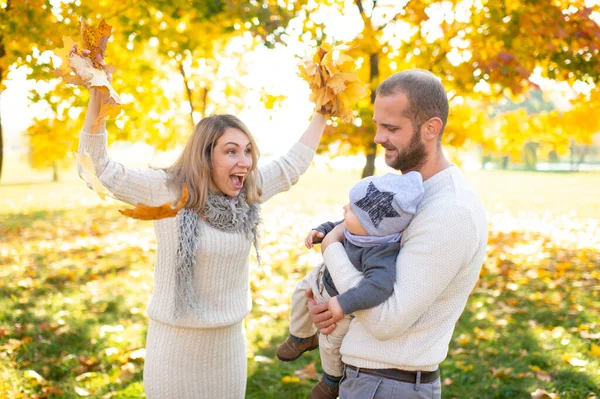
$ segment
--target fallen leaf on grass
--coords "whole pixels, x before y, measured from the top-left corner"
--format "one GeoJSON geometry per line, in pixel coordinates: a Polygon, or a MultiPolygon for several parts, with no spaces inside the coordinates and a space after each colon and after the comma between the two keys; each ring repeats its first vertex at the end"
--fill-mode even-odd
{"type": "Polygon", "coordinates": [[[146,352],[145,348],[141,348],[136,350],[135,350],[128,353],[128,358],[132,360],[145,359],[146,353],[146,352]]]}
{"type": "Polygon", "coordinates": [[[118,377],[117,376],[117,381],[122,384],[127,382],[134,378],[135,370],[135,365],[131,363],[127,363],[121,366],[121,371],[118,377]]]}
{"type": "Polygon", "coordinates": [[[33,370],[26,370],[24,374],[25,377],[36,382],[38,384],[46,384],[47,382],[45,378],[40,375],[40,374],[33,370]]]}
{"type": "Polygon", "coordinates": [[[272,359],[264,356],[258,355],[254,357],[254,361],[258,363],[272,363],[273,361],[272,359]]]}
{"type": "Polygon", "coordinates": [[[166,203],[159,206],[150,206],[138,203],[134,209],[119,210],[120,213],[130,218],[142,220],[157,220],[166,218],[175,217],[178,211],[181,210],[187,201],[188,197],[188,190],[184,185],[181,199],[173,207],[173,203],[166,203]]]}
{"type": "Polygon", "coordinates": [[[552,379],[551,375],[547,372],[543,370],[538,366],[534,366],[530,365],[529,368],[531,370],[535,373],[535,377],[539,380],[545,382],[550,382],[552,379]]]}
{"type": "Polygon", "coordinates": [[[321,375],[317,372],[316,367],[314,362],[307,365],[307,366],[302,369],[296,371],[295,374],[298,378],[307,379],[317,380],[320,379],[321,375]]]}
{"type": "Polygon", "coordinates": [[[537,389],[536,391],[531,393],[531,395],[532,399],[559,399],[559,396],[556,394],[547,392],[547,391],[541,389],[537,389]]]}
{"type": "Polygon", "coordinates": [[[514,369],[510,368],[492,368],[491,370],[494,377],[501,379],[505,379],[510,377],[514,369]]]}
{"type": "Polygon", "coordinates": [[[568,354],[563,354],[562,358],[563,362],[564,362],[576,367],[582,367],[586,366],[589,362],[586,360],[581,359],[575,356],[568,354]]]}
{"type": "Polygon", "coordinates": [[[47,386],[42,388],[42,392],[46,395],[50,396],[51,395],[55,395],[55,396],[64,394],[64,392],[60,387],[54,386],[47,386]]]}
{"type": "Polygon", "coordinates": [[[74,391],[80,396],[89,396],[90,394],[91,393],[87,390],[83,388],[75,386],[74,391]]]}

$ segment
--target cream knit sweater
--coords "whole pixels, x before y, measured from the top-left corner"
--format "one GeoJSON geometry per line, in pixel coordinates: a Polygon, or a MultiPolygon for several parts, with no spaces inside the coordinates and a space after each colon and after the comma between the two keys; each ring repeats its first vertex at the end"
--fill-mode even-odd
{"type": "MultiPolygon", "coordinates": [[[[157,256],[154,272],[154,291],[148,307],[148,314],[151,319],[178,327],[213,328],[235,324],[245,318],[251,308],[249,285],[249,256],[251,241],[242,233],[231,233],[212,228],[207,223],[201,222],[196,266],[194,273],[194,282],[202,309],[199,314],[189,314],[175,321],[173,317],[175,284],[175,262],[178,243],[178,231],[175,217],[154,221],[157,244],[157,256]]],[[[167,174],[161,170],[131,168],[111,160],[108,155],[106,133],[92,134],[81,132],[79,154],[86,152],[92,157],[95,170],[100,182],[120,200],[133,205],[140,203],[155,206],[176,200],[180,194],[167,189],[167,174]]],[[[286,155],[259,168],[259,183],[262,189],[262,203],[281,191],[288,190],[309,167],[316,152],[298,141],[286,155]]]]}
{"type": "MultiPolygon", "coordinates": [[[[393,295],[384,303],[374,308],[355,312],[355,317],[341,347],[342,360],[347,364],[367,368],[395,368],[409,370],[434,371],[445,358],[455,324],[463,310],[480,272],[487,243],[487,224],[484,209],[479,199],[456,166],[451,166],[424,181],[425,196],[413,220],[403,234],[402,245],[397,261],[397,275],[393,295]]],[[[341,243],[329,245],[324,254],[324,260],[339,291],[343,292],[357,285],[362,276],[350,263],[341,243]]]]}

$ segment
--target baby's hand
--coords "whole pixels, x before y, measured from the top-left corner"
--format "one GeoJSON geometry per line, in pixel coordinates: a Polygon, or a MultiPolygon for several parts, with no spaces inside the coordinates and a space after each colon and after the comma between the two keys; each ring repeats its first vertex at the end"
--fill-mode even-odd
{"type": "Polygon", "coordinates": [[[343,310],[337,298],[337,296],[334,296],[328,303],[328,307],[332,314],[332,319],[333,317],[334,322],[336,322],[342,319],[345,315],[343,310]]]}
{"type": "Polygon", "coordinates": [[[316,230],[311,230],[311,232],[310,232],[305,240],[305,244],[308,249],[309,247],[309,249],[313,247],[313,244],[317,244],[321,242],[324,236],[324,234],[323,233],[316,230]]]}

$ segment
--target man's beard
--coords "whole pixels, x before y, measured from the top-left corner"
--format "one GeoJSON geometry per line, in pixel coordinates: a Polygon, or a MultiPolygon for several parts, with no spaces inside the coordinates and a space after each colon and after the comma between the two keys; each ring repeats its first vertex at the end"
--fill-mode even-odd
{"type": "Polygon", "coordinates": [[[420,128],[416,128],[407,149],[401,151],[397,149],[397,153],[395,157],[390,159],[389,160],[386,154],[386,161],[387,165],[404,173],[411,170],[418,170],[426,163],[427,155],[425,146],[421,141],[421,135],[420,128]]]}

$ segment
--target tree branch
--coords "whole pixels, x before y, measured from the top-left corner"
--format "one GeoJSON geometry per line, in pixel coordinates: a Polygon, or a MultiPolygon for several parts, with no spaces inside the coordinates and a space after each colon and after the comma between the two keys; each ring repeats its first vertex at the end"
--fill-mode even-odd
{"type": "Polygon", "coordinates": [[[394,22],[396,22],[402,14],[402,12],[398,12],[398,13],[394,15],[394,17],[384,24],[375,30],[380,31],[382,30],[391,23],[394,22]]]}
{"type": "Polygon", "coordinates": [[[365,17],[364,9],[362,4],[362,0],[355,0],[355,4],[356,4],[358,8],[362,18],[364,19],[365,17]]]}
{"type": "Polygon", "coordinates": [[[191,110],[190,113],[192,127],[196,126],[195,125],[193,115],[194,111],[194,107],[193,102],[191,89],[190,89],[183,65],[183,63],[180,63],[179,66],[180,72],[183,78],[184,83],[184,87],[186,91],[191,110]]]}

